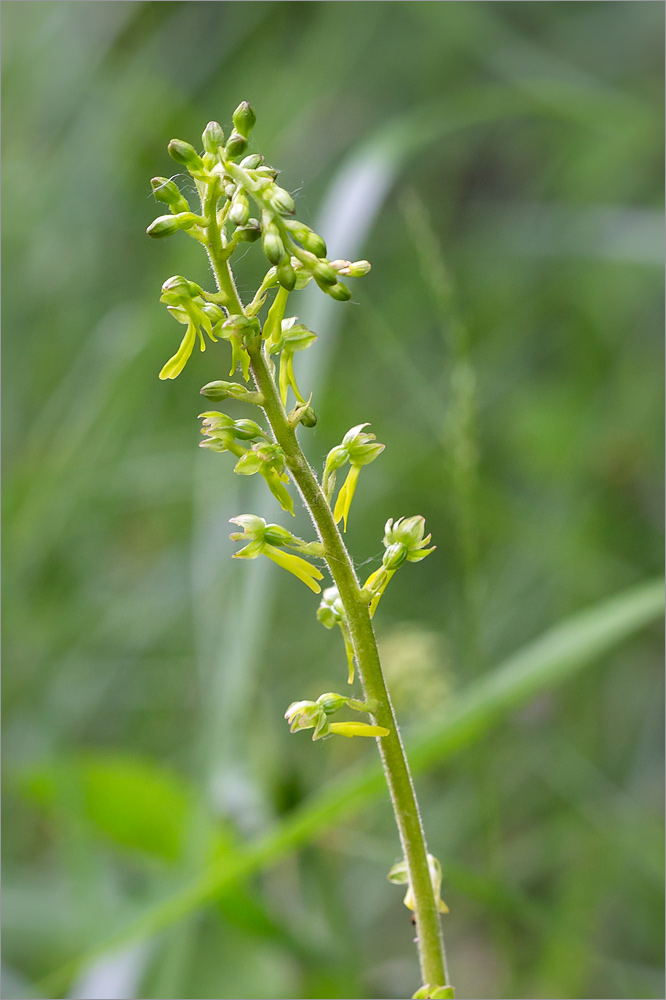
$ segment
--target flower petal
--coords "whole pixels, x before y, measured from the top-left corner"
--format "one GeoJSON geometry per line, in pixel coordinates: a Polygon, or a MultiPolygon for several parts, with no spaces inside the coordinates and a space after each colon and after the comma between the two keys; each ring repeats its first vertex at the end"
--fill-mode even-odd
{"type": "Polygon", "coordinates": [[[175,379],[185,366],[192,352],[196,337],[196,329],[191,321],[188,325],[187,330],[179,348],[175,355],[165,364],[159,374],[160,380],[175,379]]]}
{"type": "Polygon", "coordinates": [[[360,466],[356,465],[352,465],[345,481],[339,492],[334,511],[334,519],[336,523],[343,519],[343,529],[346,533],[347,522],[349,511],[356,487],[360,470],[360,466]]]}
{"type": "Polygon", "coordinates": [[[344,722],[340,723],[329,723],[330,732],[349,737],[357,736],[370,737],[377,736],[381,737],[389,735],[390,731],[383,727],[360,722],[344,722]]]}
{"type": "Polygon", "coordinates": [[[316,581],[324,578],[319,569],[297,555],[276,548],[268,543],[264,548],[264,554],[277,564],[290,572],[303,582],[315,593],[320,593],[321,588],[316,581]]]}

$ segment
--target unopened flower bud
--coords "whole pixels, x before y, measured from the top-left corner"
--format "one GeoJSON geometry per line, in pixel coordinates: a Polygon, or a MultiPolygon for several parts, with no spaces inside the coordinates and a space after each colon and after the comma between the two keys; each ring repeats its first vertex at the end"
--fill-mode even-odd
{"type": "Polygon", "coordinates": [[[208,399],[212,401],[222,401],[227,398],[236,395],[231,387],[238,385],[241,390],[245,388],[236,383],[232,383],[224,381],[215,381],[209,383],[202,387],[200,393],[208,399]]]}
{"type": "Polygon", "coordinates": [[[230,135],[225,147],[225,157],[228,159],[234,159],[243,154],[247,146],[247,139],[235,129],[230,135]]]}
{"type": "Polygon", "coordinates": [[[199,171],[203,171],[203,162],[192,145],[182,140],[176,139],[172,139],[168,146],[168,152],[175,161],[186,166],[189,170],[199,171]]]}
{"type": "Polygon", "coordinates": [[[268,260],[273,264],[277,265],[285,255],[284,245],[279,235],[272,230],[264,231],[262,238],[263,242],[263,250],[268,260]]]}
{"type": "Polygon", "coordinates": [[[185,212],[190,211],[190,205],[181,193],[175,182],[163,177],[155,177],[151,179],[151,185],[153,194],[158,201],[168,205],[175,212],[185,212]]]}
{"type": "Polygon", "coordinates": [[[234,128],[241,136],[247,138],[249,134],[256,122],[256,115],[252,108],[248,102],[242,102],[236,109],[232,117],[234,128]]]}
{"type": "Polygon", "coordinates": [[[256,175],[274,181],[279,175],[280,171],[274,168],[267,165],[263,165],[255,169],[256,175]]]}
{"type": "Polygon", "coordinates": [[[238,188],[233,198],[230,208],[228,218],[235,226],[242,227],[248,222],[249,216],[249,202],[247,196],[242,188],[238,188]]]}
{"type": "Polygon", "coordinates": [[[327,715],[333,714],[348,704],[349,699],[346,697],[334,692],[327,692],[317,698],[316,704],[320,706],[327,715]]]}
{"type": "Polygon", "coordinates": [[[217,304],[210,302],[204,302],[200,307],[202,311],[211,321],[214,325],[223,322],[225,319],[225,315],[222,309],[217,304]]]}
{"type": "Polygon", "coordinates": [[[344,466],[349,459],[349,454],[346,448],[342,446],[335,446],[328,454],[326,461],[326,466],[330,471],[334,471],[344,466]]]}
{"type": "Polygon", "coordinates": [[[281,526],[276,524],[267,524],[264,533],[264,540],[268,543],[279,547],[287,545],[291,545],[294,541],[294,537],[288,530],[281,526]]]}
{"type": "Polygon", "coordinates": [[[349,265],[348,272],[351,277],[362,277],[368,274],[371,269],[371,265],[369,261],[365,260],[362,260],[353,262],[349,265]]]}
{"type": "Polygon", "coordinates": [[[280,284],[289,291],[293,290],[296,284],[296,273],[290,262],[289,256],[285,254],[277,265],[277,276],[280,284]]]}
{"type": "Polygon", "coordinates": [[[257,438],[265,438],[265,434],[261,427],[255,422],[249,419],[242,418],[234,422],[234,433],[235,437],[241,440],[253,440],[257,438]]]}
{"type": "Polygon", "coordinates": [[[219,147],[223,147],[225,139],[223,130],[219,122],[211,121],[207,125],[202,135],[202,140],[203,146],[206,152],[212,154],[218,154],[219,147]]]}
{"type": "MultiPolygon", "coordinates": [[[[175,275],[166,280],[163,284],[161,290],[162,296],[171,295],[179,300],[192,297],[193,291],[192,286],[195,284],[189,281],[181,275],[175,275]]],[[[199,286],[195,286],[197,290],[194,294],[199,294],[201,290],[199,286]]]]}
{"type": "Polygon", "coordinates": [[[320,287],[327,286],[334,286],[337,282],[337,274],[328,262],[324,260],[319,260],[312,268],[313,275],[320,287]]]}
{"type": "Polygon", "coordinates": [[[324,287],[320,284],[320,285],[330,296],[338,301],[349,301],[351,298],[351,293],[347,287],[341,282],[336,282],[335,284],[324,287]]]}
{"type": "Polygon", "coordinates": [[[240,166],[245,169],[254,169],[260,166],[263,161],[263,155],[254,153],[247,156],[240,162],[240,166]]]}
{"type": "Polygon", "coordinates": [[[270,204],[273,209],[281,214],[291,215],[295,210],[295,205],[292,197],[286,190],[276,185],[272,185],[268,192],[267,197],[270,204]]]}
{"type": "Polygon", "coordinates": [[[169,236],[181,229],[190,229],[197,221],[197,216],[190,212],[184,212],[174,215],[167,215],[156,218],[146,230],[147,234],[154,238],[161,238],[169,236]]]}
{"type": "Polygon", "coordinates": [[[300,406],[295,406],[289,415],[289,423],[294,425],[301,424],[305,427],[317,427],[317,415],[311,406],[301,403],[300,406]]]}
{"type": "Polygon", "coordinates": [[[358,277],[364,277],[371,269],[371,264],[366,260],[352,262],[340,259],[331,261],[332,266],[336,270],[338,274],[345,276],[358,277]]]}
{"type": "Polygon", "coordinates": [[[241,226],[234,230],[233,239],[237,242],[242,242],[253,243],[261,237],[261,228],[257,219],[249,219],[246,225],[241,226]]]}
{"type": "Polygon", "coordinates": [[[327,249],[324,239],[303,223],[296,220],[285,220],[285,224],[290,232],[298,242],[300,242],[305,249],[319,258],[326,256],[327,249]]]}
{"type": "Polygon", "coordinates": [[[408,551],[404,544],[396,542],[386,548],[382,561],[385,569],[393,571],[400,567],[407,560],[408,551]]]}

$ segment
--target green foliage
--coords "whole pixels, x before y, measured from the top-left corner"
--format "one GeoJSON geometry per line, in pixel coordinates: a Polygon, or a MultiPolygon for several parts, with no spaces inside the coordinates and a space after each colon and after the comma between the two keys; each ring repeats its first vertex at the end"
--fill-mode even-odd
{"type": "Polygon", "coordinates": [[[194,805],[192,791],[178,774],[161,767],[150,759],[108,754],[88,754],[74,761],[50,765],[35,769],[25,778],[24,785],[27,794],[42,806],[51,810],[66,803],[114,844],[124,848],[132,848],[171,862],[179,861],[184,847],[188,816],[194,805]]]}

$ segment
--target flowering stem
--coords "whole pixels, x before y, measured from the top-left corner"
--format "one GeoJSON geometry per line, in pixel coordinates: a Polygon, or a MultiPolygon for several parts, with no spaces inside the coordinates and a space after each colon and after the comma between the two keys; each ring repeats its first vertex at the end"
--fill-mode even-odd
{"type": "MultiPolygon", "coordinates": [[[[425,839],[417,801],[399,730],[382,671],[367,600],[363,596],[352,562],[336,523],[330,505],[301,449],[293,426],[289,421],[267,359],[265,348],[258,338],[247,346],[253,378],[262,397],[262,406],[277,442],[284,453],[287,467],[313,520],[324,549],[324,557],[337,587],[343,606],[366,700],[373,708],[371,715],[373,723],[388,730],[388,734],[377,740],[391,797],[414,898],[418,948],[423,982],[433,990],[449,985],[437,903],[431,879],[425,839]]],[[[216,213],[218,194],[212,184],[202,199],[202,212],[206,222],[206,247],[218,288],[230,313],[240,315],[246,314],[237,292],[223,243],[216,213]]]]}
{"type": "Polygon", "coordinates": [[[372,717],[374,723],[389,730],[389,735],[377,740],[388,784],[415,900],[417,939],[423,982],[434,987],[448,985],[448,980],[438,911],[429,871],[426,844],[418,806],[408,765],[395,716],[383,675],[367,602],[362,599],[360,587],[350,557],[321,488],[298,443],[294,429],[290,426],[260,343],[249,347],[251,368],[257,388],[264,396],[263,407],[276,439],[285,454],[287,466],[313,520],[325,551],[325,558],[343,603],[353,646],[366,699],[376,704],[372,717]]]}

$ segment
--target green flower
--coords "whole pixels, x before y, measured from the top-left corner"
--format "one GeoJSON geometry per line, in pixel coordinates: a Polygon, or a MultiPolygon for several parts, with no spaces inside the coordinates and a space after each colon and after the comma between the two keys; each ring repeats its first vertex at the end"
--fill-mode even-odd
{"type": "Polygon", "coordinates": [[[286,406],[288,390],[290,385],[299,404],[306,402],[297,385],[293,368],[293,358],[295,353],[306,349],[312,345],[318,336],[301,324],[295,323],[298,317],[294,316],[281,321],[281,337],[273,340],[269,350],[273,353],[280,351],[279,386],[282,403],[286,406]]]}
{"type": "Polygon", "coordinates": [[[262,475],[269,488],[284,509],[294,516],[293,500],[284,484],[288,482],[288,477],[285,471],[285,458],[282,449],[276,444],[269,442],[258,442],[242,455],[234,468],[234,472],[240,475],[253,475],[258,472],[262,475]]]}
{"type": "Polygon", "coordinates": [[[255,515],[245,514],[230,520],[242,528],[242,532],[235,532],[230,535],[231,540],[248,542],[243,548],[234,554],[233,558],[254,559],[260,555],[264,555],[294,575],[315,593],[319,593],[322,589],[317,581],[324,578],[320,570],[301,557],[293,553],[284,551],[285,546],[317,554],[311,550],[319,543],[307,543],[293,535],[286,529],[274,524],[266,524],[264,519],[255,515]]]}
{"type": "MultiPolygon", "coordinates": [[[[388,875],[388,880],[394,884],[407,884],[408,888],[403,901],[405,906],[411,910],[415,910],[415,901],[406,861],[404,859],[391,868],[388,875]]],[[[432,855],[428,853],[427,857],[429,873],[438,910],[441,913],[448,913],[449,909],[440,896],[442,873],[440,862],[432,855]]]]}
{"type": "Polygon", "coordinates": [[[390,731],[384,727],[354,721],[333,723],[328,721],[328,717],[347,705],[357,711],[366,712],[370,710],[369,704],[351,699],[333,692],[329,692],[320,696],[316,701],[300,701],[292,703],[284,715],[290,725],[292,733],[304,729],[314,729],[313,742],[330,734],[342,735],[349,738],[356,736],[367,737],[388,735],[390,731]]]}
{"type": "Polygon", "coordinates": [[[383,542],[385,549],[381,567],[370,575],[363,586],[363,591],[369,600],[371,617],[373,616],[383,593],[395,572],[405,561],[416,562],[421,561],[435,550],[435,546],[425,549],[431,538],[430,534],[424,537],[425,521],[422,516],[416,515],[411,517],[399,519],[394,523],[392,518],[386,522],[383,542]]]}
{"type": "Polygon", "coordinates": [[[206,302],[202,297],[199,286],[180,276],[174,276],[163,283],[160,301],[167,305],[167,309],[178,322],[188,327],[177,351],[163,367],[159,374],[161,380],[174,379],[180,374],[190,357],[198,335],[201,351],[205,350],[206,345],[202,330],[206,333],[213,342],[217,341],[224,315],[221,309],[212,303],[206,302]]]}
{"type": "Polygon", "coordinates": [[[337,587],[333,586],[324,590],[321,602],[317,612],[317,620],[329,629],[339,626],[342,634],[347,658],[348,670],[348,683],[353,684],[355,673],[355,665],[354,652],[343,606],[337,587]]]}
{"type": "Polygon", "coordinates": [[[344,483],[339,492],[334,509],[333,514],[336,523],[343,519],[343,530],[346,531],[348,515],[356,487],[361,467],[374,461],[384,449],[384,445],[376,442],[375,435],[362,430],[369,424],[365,423],[351,428],[344,437],[341,445],[331,450],[327,457],[323,479],[323,489],[330,501],[335,485],[335,472],[349,462],[351,467],[344,483]]]}

